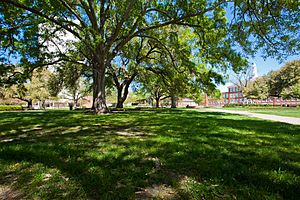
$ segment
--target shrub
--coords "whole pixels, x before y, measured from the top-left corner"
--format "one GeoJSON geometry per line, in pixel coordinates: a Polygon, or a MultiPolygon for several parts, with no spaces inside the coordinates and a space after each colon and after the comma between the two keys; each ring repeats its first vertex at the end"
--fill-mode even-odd
{"type": "Polygon", "coordinates": [[[281,105],[283,106],[278,105],[262,104],[226,104],[222,107],[227,108],[232,108],[230,107],[239,108],[256,109],[269,109],[283,107],[298,107],[295,105],[287,105],[289,106],[281,105]]]}
{"type": "Polygon", "coordinates": [[[243,105],[239,104],[226,104],[222,107],[241,107],[243,105]]]}
{"type": "Polygon", "coordinates": [[[23,110],[22,106],[14,105],[15,106],[9,105],[0,105],[0,111],[10,111],[19,110],[23,110]]]}

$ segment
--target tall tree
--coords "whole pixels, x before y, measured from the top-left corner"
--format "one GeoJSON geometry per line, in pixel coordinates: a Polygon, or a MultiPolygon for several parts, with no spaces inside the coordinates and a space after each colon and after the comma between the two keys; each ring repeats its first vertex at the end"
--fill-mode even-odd
{"type": "MultiPolygon", "coordinates": [[[[155,38],[158,32],[165,27],[177,26],[192,27],[202,44],[201,54],[215,56],[215,62],[210,61],[212,66],[222,64],[216,60],[238,64],[236,51],[233,47],[238,44],[246,53],[251,53],[260,48],[268,55],[273,55],[293,53],[299,50],[299,18],[298,1],[251,1],[235,0],[231,1],[223,0],[201,1],[197,0],[187,1],[162,1],[128,0],[124,1],[90,0],[68,1],[64,0],[56,1],[41,0],[37,1],[1,0],[0,6],[1,32],[1,48],[9,47],[13,52],[18,45],[16,54],[21,53],[26,59],[26,49],[39,49],[40,43],[34,47],[25,39],[39,38],[46,41],[49,36],[55,37],[57,32],[66,32],[74,37],[77,42],[71,42],[71,49],[77,49],[86,59],[93,74],[94,107],[96,112],[108,112],[105,100],[105,76],[107,68],[126,44],[134,38],[155,38]],[[207,35],[211,40],[218,40],[220,44],[213,46],[206,46],[205,43],[207,35]],[[51,31],[46,29],[41,35],[36,29],[36,24],[43,24],[43,27],[51,27],[51,31]],[[226,24],[225,9],[232,10],[231,22],[226,24]],[[216,32],[210,38],[211,31],[216,32]],[[28,37],[23,34],[28,33],[28,37]],[[208,29],[212,30],[207,33],[208,29]]],[[[33,67],[56,63],[62,60],[71,60],[66,57],[66,52],[55,51],[46,56],[38,56],[33,60],[28,58],[25,66],[33,67]]]]}
{"type": "Polygon", "coordinates": [[[280,97],[278,96],[283,96],[283,92],[285,97],[289,97],[288,96],[292,97],[293,91],[297,91],[297,86],[300,82],[300,60],[293,60],[295,61],[288,62],[281,68],[279,70],[275,71],[271,74],[270,75],[270,96],[275,96],[280,97]]]}

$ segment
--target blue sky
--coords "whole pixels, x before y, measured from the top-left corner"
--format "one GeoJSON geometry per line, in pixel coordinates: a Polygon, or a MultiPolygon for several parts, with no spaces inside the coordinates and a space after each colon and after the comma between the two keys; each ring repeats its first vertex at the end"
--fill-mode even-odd
{"type": "Polygon", "coordinates": [[[283,63],[281,63],[275,59],[271,58],[267,58],[265,61],[261,56],[257,55],[253,60],[252,62],[256,63],[257,66],[257,70],[259,75],[263,75],[271,71],[272,70],[277,70],[285,64],[286,62],[291,61],[296,59],[300,59],[300,55],[296,56],[291,56],[286,59],[283,63]]]}

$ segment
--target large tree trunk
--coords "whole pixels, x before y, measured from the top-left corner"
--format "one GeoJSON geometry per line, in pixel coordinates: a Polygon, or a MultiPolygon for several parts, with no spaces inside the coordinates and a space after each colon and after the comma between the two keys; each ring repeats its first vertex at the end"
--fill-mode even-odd
{"type": "Polygon", "coordinates": [[[72,101],[74,101],[74,106],[75,108],[79,107],[79,103],[78,105],[79,100],[80,99],[76,98],[72,101]]]}
{"type": "Polygon", "coordinates": [[[95,104],[96,94],[96,92],[97,94],[95,85],[96,83],[96,75],[97,74],[93,73],[93,91],[92,96],[93,94],[92,104],[92,108],[90,109],[95,110],[95,106],[94,108],[95,104]]]}
{"type": "Polygon", "coordinates": [[[43,100],[42,103],[42,108],[45,110],[46,109],[45,100],[43,100]]]}
{"type": "Polygon", "coordinates": [[[94,111],[96,114],[103,113],[107,113],[108,111],[107,104],[106,106],[105,89],[105,66],[104,62],[99,62],[102,63],[102,64],[95,66],[94,65],[93,76],[94,81],[93,86],[93,105],[92,107],[94,111]]]}
{"type": "Polygon", "coordinates": [[[118,100],[116,107],[117,108],[123,108],[123,105],[124,101],[120,100],[118,100]]]}
{"type": "Polygon", "coordinates": [[[29,109],[33,109],[32,99],[28,99],[27,102],[27,108],[29,109]]]}
{"type": "Polygon", "coordinates": [[[159,108],[160,98],[158,97],[154,98],[156,99],[156,108],[159,108]]]}
{"type": "Polygon", "coordinates": [[[171,95],[171,108],[176,108],[177,107],[176,102],[176,97],[173,95],[171,95]]]}
{"type": "Polygon", "coordinates": [[[127,98],[129,91],[128,92],[129,88],[129,87],[131,83],[134,79],[136,75],[136,73],[134,73],[125,83],[125,88],[123,84],[116,83],[116,81],[118,81],[117,77],[115,80],[116,85],[120,85],[117,88],[118,92],[117,101],[117,106],[115,107],[119,108],[123,108],[123,105],[125,101],[127,98]],[[123,91],[124,88],[124,93],[123,91]]]}
{"type": "Polygon", "coordinates": [[[123,87],[119,86],[121,87],[117,87],[118,92],[117,97],[117,103],[116,108],[123,108],[123,105],[125,98],[122,97],[122,95],[123,87]]]}

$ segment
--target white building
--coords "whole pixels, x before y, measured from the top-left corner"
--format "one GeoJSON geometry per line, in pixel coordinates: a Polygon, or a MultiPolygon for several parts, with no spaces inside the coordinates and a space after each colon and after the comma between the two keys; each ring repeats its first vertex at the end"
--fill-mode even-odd
{"type": "Polygon", "coordinates": [[[251,68],[251,79],[249,80],[254,80],[258,77],[257,68],[256,64],[254,63],[252,63],[251,68]]]}

